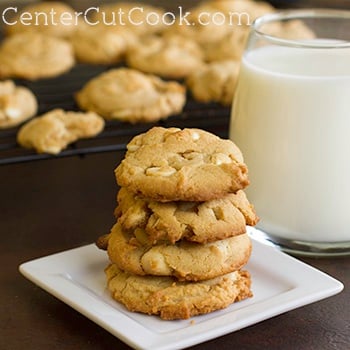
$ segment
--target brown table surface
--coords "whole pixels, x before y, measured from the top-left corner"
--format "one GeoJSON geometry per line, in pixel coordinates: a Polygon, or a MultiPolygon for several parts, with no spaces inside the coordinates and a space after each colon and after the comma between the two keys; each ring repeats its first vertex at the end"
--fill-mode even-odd
{"type": "MultiPolygon", "coordinates": [[[[31,259],[91,243],[102,233],[107,232],[115,220],[112,214],[115,204],[116,186],[113,171],[114,167],[120,162],[123,152],[92,155],[81,158],[76,157],[32,162],[0,167],[0,186],[1,190],[0,213],[0,349],[19,350],[46,350],[63,349],[67,350],[128,349],[128,346],[91,321],[24,278],[18,271],[18,265],[31,259]]],[[[244,329],[193,347],[193,349],[233,349],[324,350],[330,349],[347,350],[350,344],[350,257],[333,259],[319,259],[303,258],[302,260],[342,281],[345,286],[344,291],[335,296],[294,310],[244,329]]]]}
{"type": "MultiPolygon", "coordinates": [[[[113,213],[117,188],[114,177],[113,170],[123,157],[123,152],[88,155],[84,158],[74,157],[0,166],[0,349],[17,350],[67,350],[130,349],[124,343],[62,302],[24,278],[18,271],[18,266],[23,262],[61,251],[91,243],[101,234],[107,232],[114,222],[113,213]]],[[[303,258],[301,260],[329,274],[343,282],[345,286],[344,291],[337,295],[283,314],[260,323],[193,347],[192,349],[230,349],[309,350],[350,350],[350,257],[328,259],[303,258]]]]}

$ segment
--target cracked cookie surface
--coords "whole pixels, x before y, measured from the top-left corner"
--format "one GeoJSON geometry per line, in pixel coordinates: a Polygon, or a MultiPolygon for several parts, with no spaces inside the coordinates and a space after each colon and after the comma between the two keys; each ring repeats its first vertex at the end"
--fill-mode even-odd
{"type": "Polygon", "coordinates": [[[180,239],[184,239],[199,243],[206,243],[242,234],[246,232],[246,225],[254,226],[258,220],[253,207],[249,202],[244,192],[241,190],[234,194],[229,194],[222,198],[205,202],[171,202],[163,203],[140,198],[132,192],[125,188],[121,188],[118,194],[118,205],[115,211],[118,221],[124,230],[132,232],[138,228],[142,228],[148,236],[153,245],[158,242],[168,242],[173,244],[180,239]]]}
{"type": "Polygon", "coordinates": [[[125,158],[115,170],[116,177],[118,184],[143,197],[159,201],[205,201],[219,198],[229,193],[235,193],[249,184],[247,167],[244,163],[242,154],[238,148],[232,141],[222,139],[211,133],[198,129],[186,129],[154,127],[148,131],[133,138],[127,146],[127,152],[125,158]]]}
{"type": "Polygon", "coordinates": [[[167,320],[180,319],[186,319],[201,314],[205,314],[217,310],[225,308],[231,304],[252,296],[250,288],[251,282],[249,273],[246,271],[236,271],[210,280],[198,282],[180,282],[173,278],[169,277],[145,276],[138,276],[132,275],[119,269],[115,264],[111,264],[105,270],[107,278],[108,288],[113,298],[126,306],[128,310],[148,314],[158,315],[163,319],[167,320]]]}
{"type": "Polygon", "coordinates": [[[200,244],[183,240],[173,244],[162,244],[152,245],[144,231],[139,228],[135,230],[133,234],[123,231],[118,222],[112,229],[109,237],[107,250],[110,260],[123,270],[133,274],[140,275],[174,276],[181,280],[190,280],[194,281],[210,279],[239,269],[246,264],[250,256],[252,247],[250,239],[247,234],[243,234],[229,238],[205,244],[200,244]]]}

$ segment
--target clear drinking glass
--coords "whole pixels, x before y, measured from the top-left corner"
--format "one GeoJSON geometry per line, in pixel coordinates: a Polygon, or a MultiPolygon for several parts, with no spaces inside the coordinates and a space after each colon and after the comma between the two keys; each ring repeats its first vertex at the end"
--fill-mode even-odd
{"type": "Polygon", "coordinates": [[[255,207],[261,219],[258,227],[265,233],[264,237],[288,252],[301,255],[330,256],[350,254],[350,11],[311,9],[285,11],[260,17],[253,23],[243,58],[231,114],[230,137],[241,149],[249,169],[251,184],[247,190],[248,197],[255,207]]]}

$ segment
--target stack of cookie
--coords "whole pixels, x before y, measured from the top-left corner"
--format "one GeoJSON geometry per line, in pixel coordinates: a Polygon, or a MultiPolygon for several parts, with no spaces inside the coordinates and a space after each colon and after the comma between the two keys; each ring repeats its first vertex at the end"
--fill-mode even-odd
{"type": "Polygon", "coordinates": [[[128,145],[125,158],[116,169],[116,179],[121,188],[118,194],[116,213],[118,220],[108,235],[99,238],[97,245],[107,250],[111,263],[106,269],[108,285],[114,299],[122,303],[131,311],[160,315],[164,319],[182,319],[224,308],[234,302],[251,296],[249,272],[240,270],[248,261],[251,251],[251,242],[246,232],[246,225],[256,225],[257,217],[253,208],[242,189],[248,185],[247,169],[240,151],[230,140],[224,140],[204,130],[154,127],[145,133],[134,137],[128,145]]]}

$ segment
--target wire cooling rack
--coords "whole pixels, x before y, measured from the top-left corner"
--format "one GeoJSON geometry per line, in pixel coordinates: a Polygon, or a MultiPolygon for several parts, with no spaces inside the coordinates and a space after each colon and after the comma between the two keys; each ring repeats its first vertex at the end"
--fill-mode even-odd
{"type": "MultiPolygon", "coordinates": [[[[155,125],[160,125],[166,127],[176,126],[181,128],[188,127],[194,127],[204,129],[213,132],[221,137],[227,137],[230,109],[217,104],[205,104],[196,102],[189,95],[185,106],[181,114],[173,116],[157,123],[145,123],[133,124],[116,121],[107,121],[104,131],[96,137],[77,141],[57,155],[38,154],[33,150],[26,149],[18,145],[16,141],[16,135],[19,128],[4,129],[0,130],[0,165],[72,156],[83,156],[87,154],[125,150],[127,144],[133,136],[145,131],[155,125]]],[[[70,72],[53,79],[44,79],[36,81],[17,80],[16,83],[28,87],[37,97],[39,104],[39,115],[55,108],[61,108],[65,110],[79,110],[74,99],[74,94],[90,79],[111,67],[77,64],[70,72]]]]}

